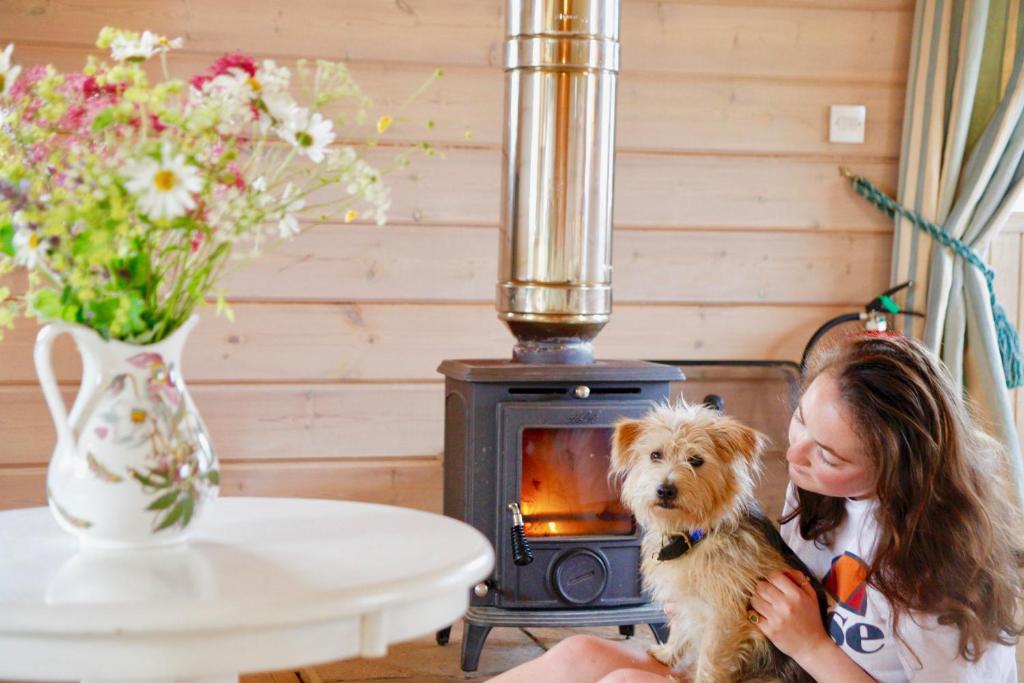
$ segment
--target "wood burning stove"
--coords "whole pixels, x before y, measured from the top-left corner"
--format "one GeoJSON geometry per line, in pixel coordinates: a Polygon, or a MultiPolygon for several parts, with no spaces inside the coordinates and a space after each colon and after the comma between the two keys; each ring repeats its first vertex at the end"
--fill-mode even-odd
{"type": "Polygon", "coordinates": [[[485,638],[492,626],[574,626],[651,624],[658,634],[665,615],[649,605],[639,586],[640,538],[636,522],[622,505],[608,480],[612,426],[621,417],[641,417],[655,402],[668,399],[670,383],[683,379],[678,367],[638,361],[600,361],[585,365],[536,365],[496,360],[447,360],[438,368],[446,377],[444,514],[466,521],[486,535],[495,544],[496,564],[492,577],[476,587],[465,622],[462,668],[475,671],[485,638]]]}

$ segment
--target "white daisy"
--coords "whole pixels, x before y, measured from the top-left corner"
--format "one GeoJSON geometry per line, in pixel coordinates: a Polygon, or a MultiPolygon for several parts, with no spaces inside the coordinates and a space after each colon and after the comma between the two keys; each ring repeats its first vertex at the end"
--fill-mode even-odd
{"type": "Polygon", "coordinates": [[[111,43],[111,49],[112,57],[118,61],[143,61],[160,52],[166,52],[173,48],[181,48],[183,44],[181,37],[170,40],[146,30],[140,36],[126,32],[117,34],[111,43]]]}
{"type": "Polygon", "coordinates": [[[303,208],[305,204],[304,199],[290,199],[295,193],[292,183],[288,183],[282,195],[282,216],[278,224],[278,228],[279,236],[283,239],[288,239],[300,233],[300,227],[297,219],[295,213],[303,208]]]}
{"type": "Polygon", "coordinates": [[[287,92],[290,80],[290,71],[286,68],[277,66],[275,60],[264,60],[257,70],[253,82],[249,84],[264,94],[270,93],[274,94],[278,94],[287,92]]]}
{"type": "Polygon", "coordinates": [[[172,156],[169,143],[164,143],[159,161],[148,157],[127,163],[124,173],[126,180],[125,185],[129,191],[137,195],[140,210],[152,219],[173,218],[184,214],[196,205],[192,195],[202,190],[202,180],[196,168],[186,161],[184,155],[172,156]]]}
{"type": "Polygon", "coordinates": [[[194,106],[206,108],[217,122],[217,130],[223,135],[238,135],[253,118],[251,103],[254,97],[253,87],[247,82],[251,79],[243,69],[233,68],[203,83],[201,91],[190,89],[190,98],[194,106]]]}
{"type": "Polygon", "coordinates": [[[268,128],[285,120],[290,109],[297,106],[288,91],[290,76],[290,71],[286,68],[277,66],[273,60],[264,60],[257,70],[254,76],[248,78],[247,84],[252,91],[254,98],[258,99],[259,123],[261,132],[265,133],[268,128]]]}
{"type": "Polygon", "coordinates": [[[308,109],[295,107],[289,111],[280,134],[283,139],[291,143],[297,150],[299,154],[307,156],[316,164],[324,160],[325,150],[335,138],[332,121],[324,118],[318,113],[313,113],[311,117],[308,109]]]}
{"type": "Polygon", "coordinates": [[[21,70],[21,66],[11,64],[11,57],[13,50],[13,44],[8,44],[6,48],[0,54],[0,97],[5,96],[9,91],[16,80],[21,70]]]}
{"type": "Polygon", "coordinates": [[[15,251],[15,263],[24,266],[29,269],[34,269],[47,254],[49,243],[35,230],[31,229],[21,217],[21,212],[16,212],[14,218],[15,233],[13,239],[13,244],[15,251]]]}
{"type": "Polygon", "coordinates": [[[288,120],[289,113],[298,106],[287,92],[277,93],[265,92],[260,99],[261,105],[259,109],[259,126],[261,133],[266,133],[271,127],[279,127],[288,120]]]}
{"type": "Polygon", "coordinates": [[[249,83],[250,77],[246,71],[237,67],[232,67],[225,72],[212,78],[203,85],[204,91],[217,92],[223,92],[226,96],[245,101],[251,100],[257,87],[249,83]]]}

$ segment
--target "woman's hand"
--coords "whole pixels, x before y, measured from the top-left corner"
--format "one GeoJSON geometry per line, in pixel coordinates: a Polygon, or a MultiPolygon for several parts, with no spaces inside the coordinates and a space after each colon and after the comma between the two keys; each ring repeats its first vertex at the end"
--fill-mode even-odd
{"type": "Polygon", "coordinates": [[[749,614],[749,619],[781,651],[799,662],[822,645],[833,645],[822,623],[816,593],[808,578],[797,570],[776,573],[759,582],[751,599],[752,610],[749,614]]]}

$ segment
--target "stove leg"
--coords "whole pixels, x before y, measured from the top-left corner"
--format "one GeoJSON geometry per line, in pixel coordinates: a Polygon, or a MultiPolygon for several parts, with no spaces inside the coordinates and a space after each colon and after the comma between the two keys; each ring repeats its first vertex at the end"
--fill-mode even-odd
{"type": "Polygon", "coordinates": [[[669,634],[669,625],[663,622],[661,623],[652,623],[648,624],[655,638],[660,645],[668,641],[669,634]]]}
{"type": "Polygon", "coordinates": [[[461,667],[464,672],[471,672],[477,670],[481,653],[486,639],[492,626],[477,625],[465,621],[464,625],[462,645],[462,662],[461,667]]]}
{"type": "Polygon", "coordinates": [[[439,646],[444,646],[449,643],[452,627],[450,626],[436,632],[436,641],[439,646]]]}
{"type": "Polygon", "coordinates": [[[635,626],[631,624],[628,625],[620,625],[618,628],[620,635],[629,638],[635,636],[635,626]]]}

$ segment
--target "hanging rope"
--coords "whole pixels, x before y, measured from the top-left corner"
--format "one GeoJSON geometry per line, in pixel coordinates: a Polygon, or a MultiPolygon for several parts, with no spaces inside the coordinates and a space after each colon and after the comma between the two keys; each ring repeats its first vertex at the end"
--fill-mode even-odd
{"type": "Polygon", "coordinates": [[[1024,385],[1024,364],[1019,336],[1007,317],[1003,308],[996,300],[994,285],[995,273],[978,255],[971,247],[939,226],[928,221],[918,214],[905,208],[877,188],[865,178],[854,174],[844,167],[839,172],[845,177],[849,178],[857,192],[891,218],[900,215],[982,272],[987,283],[990,303],[995,324],[999,350],[1007,386],[1011,389],[1024,385]]]}

